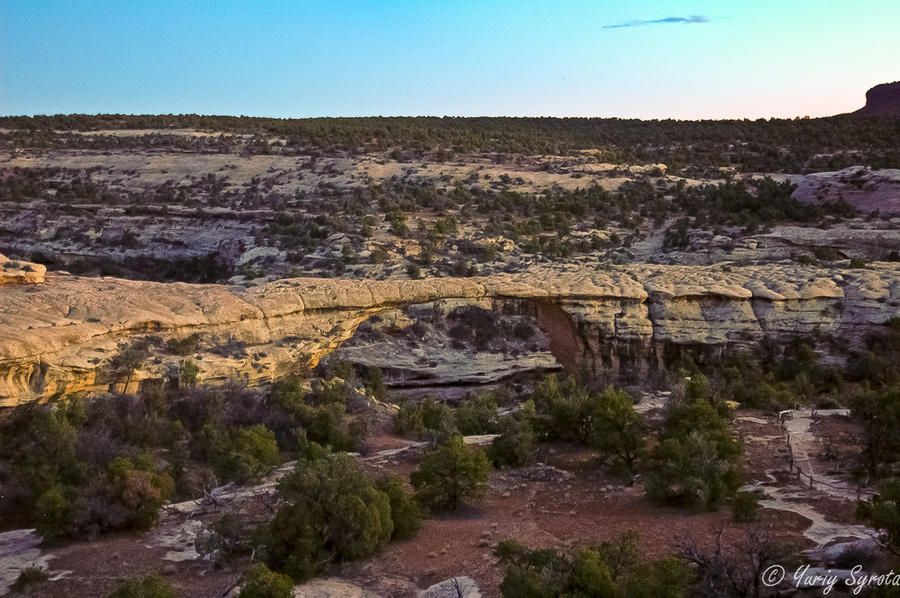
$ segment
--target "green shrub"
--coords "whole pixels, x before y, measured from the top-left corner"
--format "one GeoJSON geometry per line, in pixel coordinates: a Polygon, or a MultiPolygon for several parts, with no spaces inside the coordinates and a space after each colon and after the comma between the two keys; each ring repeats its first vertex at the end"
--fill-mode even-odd
{"type": "Polygon", "coordinates": [[[312,385],[312,390],[307,393],[304,389],[303,381],[298,378],[277,382],[273,387],[270,396],[271,402],[290,414],[297,424],[304,429],[309,440],[332,448],[336,450],[354,451],[365,431],[364,421],[352,426],[345,419],[348,398],[353,390],[342,380],[325,381],[312,385]]]}
{"type": "Polygon", "coordinates": [[[244,573],[241,580],[241,588],[238,598],[291,598],[293,594],[293,583],[287,575],[272,572],[265,564],[257,563],[250,566],[244,573]]]}
{"type": "Polygon", "coordinates": [[[797,337],[782,347],[769,342],[763,342],[752,355],[736,355],[728,357],[721,363],[711,367],[710,375],[719,375],[725,384],[720,393],[722,398],[735,401],[746,407],[765,409],[773,412],[793,406],[798,402],[811,404],[824,393],[839,392],[843,385],[843,377],[838,370],[820,365],[816,339],[808,337],[797,337]]]}
{"type": "Polygon", "coordinates": [[[21,593],[26,593],[34,586],[49,580],[49,574],[42,569],[35,567],[25,567],[20,573],[11,587],[14,592],[21,593]]]}
{"type": "Polygon", "coordinates": [[[71,521],[75,498],[73,490],[64,488],[61,484],[55,484],[37,497],[35,508],[38,517],[35,524],[37,534],[43,537],[49,537],[59,533],[66,529],[71,521]]]}
{"type": "MultiPolygon", "coordinates": [[[[364,418],[346,419],[348,385],[338,381],[304,391],[301,384],[284,384],[267,397],[261,393],[227,387],[219,389],[167,389],[162,385],[147,385],[139,395],[99,396],[87,402],[66,400],[25,410],[14,410],[0,422],[0,529],[34,527],[43,538],[90,538],[113,531],[145,529],[156,521],[160,507],[179,490],[184,498],[190,493],[191,470],[210,465],[220,478],[249,482],[262,478],[281,462],[281,450],[294,456],[305,453],[311,441],[323,441],[342,450],[352,449],[364,432],[364,418]]],[[[140,365],[129,360],[128,368],[140,365]]]]}
{"type": "Polygon", "coordinates": [[[740,523],[750,523],[758,520],[759,508],[759,498],[756,492],[745,492],[736,492],[732,501],[733,517],[734,521],[740,523]]]}
{"type": "Polygon", "coordinates": [[[390,501],[391,515],[393,526],[392,539],[397,540],[407,539],[415,536],[420,527],[423,515],[421,507],[417,501],[407,493],[401,481],[394,477],[387,477],[378,482],[377,489],[387,495],[390,501]]]}
{"type": "Polygon", "coordinates": [[[389,257],[387,250],[384,247],[378,246],[371,249],[371,258],[374,264],[382,264],[386,263],[389,257]]]}
{"type": "Polygon", "coordinates": [[[126,393],[136,370],[140,367],[149,356],[150,352],[150,343],[146,340],[139,340],[124,348],[116,355],[111,359],[107,368],[107,372],[111,380],[116,383],[122,384],[126,393]]]}
{"type": "Polygon", "coordinates": [[[218,478],[222,481],[235,481],[239,483],[254,483],[259,481],[281,463],[281,458],[274,432],[268,429],[261,423],[247,428],[243,428],[231,433],[214,432],[211,458],[218,478]]]}
{"type": "Polygon", "coordinates": [[[602,393],[593,393],[592,397],[596,403],[596,422],[590,445],[605,455],[615,459],[624,466],[629,475],[633,475],[636,461],[642,456],[646,442],[646,428],[643,416],[635,412],[632,397],[626,392],[609,386],[602,393]]]}
{"type": "Polygon", "coordinates": [[[861,450],[859,457],[862,466],[869,475],[876,476],[892,471],[894,464],[900,461],[900,436],[896,433],[900,425],[900,386],[892,384],[880,388],[865,390],[852,400],[852,413],[862,427],[861,450]]]}
{"type": "Polygon", "coordinates": [[[177,598],[177,593],[171,583],[159,575],[154,573],[140,578],[123,581],[112,594],[108,598],[177,598]]]}
{"type": "Polygon", "coordinates": [[[495,467],[517,467],[525,465],[531,462],[536,448],[537,437],[529,421],[525,418],[506,417],[501,420],[499,429],[500,435],[494,439],[488,453],[495,467]]]}
{"type": "Polygon", "coordinates": [[[595,434],[595,423],[598,406],[588,390],[573,375],[561,379],[553,374],[541,381],[536,387],[532,397],[538,417],[535,422],[537,431],[547,438],[564,440],[586,445],[595,434]]]}
{"type": "Polygon", "coordinates": [[[454,413],[448,406],[430,397],[418,404],[408,403],[401,405],[395,421],[395,433],[419,439],[429,438],[436,443],[456,432],[454,413]]]}
{"type": "Polygon", "coordinates": [[[531,597],[536,598],[559,598],[563,597],[582,598],[680,598],[686,595],[695,577],[691,569],[685,561],[673,558],[649,561],[642,556],[637,545],[637,535],[633,532],[627,532],[614,541],[583,549],[571,556],[549,549],[531,551],[517,542],[507,540],[498,544],[493,553],[506,567],[506,572],[500,586],[501,595],[505,598],[531,597]]]}
{"type": "Polygon", "coordinates": [[[398,210],[393,212],[388,216],[391,224],[391,231],[397,236],[403,238],[408,237],[410,230],[407,224],[407,219],[406,214],[398,210]]]}
{"type": "Polygon", "coordinates": [[[418,468],[410,476],[411,483],[416,490],[418,499],[427,506],[438,509],[454,509],[461,505],[465,500],[481,498],[486,491],[491,465],[484,452],[465,445],[461,436],[453,436],[425,455],[418,468]]]}
{"type": "Polygon", "coordinates": [[[423,418],[422,409],[420,405],[414,405],[407,403],[400,404],[394,423],[394,432],[401,436],[420,438],[425,435],[425,428],[423,418]]]}
{"type": "Polygon", "coordinates": [[[500,542],[495,548],[493,554],[507,569],[500,586],[501,595],[505,598],[531,597],[538,598],[555,598],[562,595],[566,589],[569,574],[573,568],[571,560],[551,549],[545,549],[532,551],[515,541],[508,540],[500,542]]]}
{"type": "Polygon", "coordinates": [[[643,417],[634,411],[633,400],[627,392],[609,386],[602,391],[592,391],[573,375],[562,379],[551,375],[539,383],[532,396],[536,412],[535,426],[544,436],[592,446],[608,457],[614,458],[632,474],[635,464],[643,452],[646,433],[643,417]]]}
{"type": "Polygon", "coordinates": [[[365,381],[364,385],[367,392],[376,400],[383,401],[386,396],[386,388],[383,377],[382,370],[377,367],[370,367],[366,369],[365,381]]]}
{"type": "Polygon", "coordinates": [[[701,374],[694,374],[687,386],[684,399],[670,408],[658,443],[651,456],[651,466],[646,485],[647,494],[652,500],[664,504],[687,507],[696,510],[713,510],[732,496],[740,486],[739,461],[743,450],[729,430],[730,409],[723,403],[712,398],[709,394],[707,379],[701,374]]]}
{"type": "Polygon", "coordinates": [[[457,232],[458,224],[456,220],[451,216],[436,220],[433,229],[437,235],[445,235],[457,232]]]}
{"type": "Polygon", "coordinates": [[[341,401],[346,402],[346,396],[351,390],[348,384],[354,377],[354,364],[348,361],[339,360],[334,366],[334,374],[329,378],[338,378],[338,380],[321,380],[313,384],[313,394],[318,394],[325,393],[327,402],[331,402],[331,396],[335,402],[341,401]],[[329,390],[337,392],[334,395],[327,395],[329,390]]]}
{"type": "Polygon", "coordinates": [[[499,407],[497,400],[493,393],[484,393],[467,398],[454,412],[454,418],[457,430],[464,435],[477,435],[498,433],[499,427],[498,411],[499,407]]]}
{"type": "Polygon", "coordinates": [[[211,557],[215,563],[228,563],[234,560],[251,554],[253,550],[252,542],[253,528],[249,525],[246,516],[234,513],[226,513],[213,522],[205,532],[198,535],[195,541],[195,549],[201,555],[211,557]]]}
{"type": "Polygon", "coordinates": [[[106,466],[105,475],[98,475],[86,486],[66,486],[62,484],[55,484],[37,498],[35,507],[37,517],[36,526],[37,532],[44,537],[93,537],[108,531],[132,529],[146,530],[156,522],[162,505],[171,497],[174,490],[174,482],[168,474],[159,470],[150,455],[144,455],[134,460],[124,457],[116,457],[106,466]]]}
{"type": "Polygon", "coordinates": [[[195,334],[179,339],[170,339],[166,344],[167,350],[172,354],[185,357],[196,352],[198,348],[200,339],[200,334],[195,334]]]}
{"type": "Polygon", "coordinates": [[[181,384],[187,387],[194,387],[197,383],[200,369],[191,359],[185,359],[181,364],[179,377],[181,384]]]}
{"type": "MultiPolygon", "coordinates": [[[[138,453],[141,448],[124,442],[108,429],[95,431],[81,401],[63,401],[55,410],[49,406],[14,413],[10,420],[0,424],[0,453],[5,463],[5,478],[0,484],[0,526],[32,525],[45,538],[94,536],[107,531],[149,527],[156,520],[159,508],[174,492],[174,480],[158,464],[152,453],[142,451],[136,459],[121,455],[138,453]],[[108,438],[99,450],[87,441],[98,436],[108,438]]],[[[126,408],[143,403],[124,397],[118,397],[126,408]]]]}
{"type": "Polygon", "coordinates": [[[877,529],[879,542],[895,553],[900,549],[900,479],[892,478],[882,483],[879,487],[879,492],[869,501],[862,501],[857,504],[857,515],[860,520],[877,529]]]}
{"type": "Polygon", "coordinates": [[[328,563],[370,557],[386,545],[393,532],[390,498],[378,489],[351,457],[345,454],[333,454],[313,445],[306,458],[299,460],[295,470],[281,479],[278,484],[278,497],[287,504],[280,508],[268,527],[265,549],[268,563],[274,570],[282,571],[297,581],[306,580],[321,572],[328,563]]]}
{"type": "Polygon", "coordinates": [[[344,264],[351,264],[355,263],[358,256],[356,249],[350,244],[343,244],[341,253],[342,255],[341,259],[344,264]]]}
{"type": "MultiPolygon", "coordinates": [[[[119,521],[104,518],[107,525],[115,529],[148,529],[157,521],[161,507],[174,493],[174,481],[167,473],[159,471],[150,455],[145,454],[135,460],[122,457],[115,458],[107,467],[107,472],[110,489],[110,502],[122,510],[119,521]]],[[[88,521],[81,524],[88,525],[88,521]]]]}

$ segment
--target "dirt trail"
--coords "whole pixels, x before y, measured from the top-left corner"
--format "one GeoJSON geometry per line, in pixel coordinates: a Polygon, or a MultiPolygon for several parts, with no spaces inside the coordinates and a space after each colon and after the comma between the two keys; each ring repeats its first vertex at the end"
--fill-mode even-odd
{"type": "Polygon", "coordinates": [[[828,469],[819,457],[823,450],[821,439],[810,431],[810,427],[820,417],[849,417],[850,409],[818,410],[803,409],[791,411],[791,418],[784,420],[784,428],[794,459],[794,464],[801,472],[801,479],[805,481],[812,480],[812,485],[817,489],[835,498],[851,501],[871,498],[871,491],[859,488],[847,479],[828,474],[828,469]]]}
{"type": "MultiPolygon", "coordinates": [[[[871,497],[871,492],[859,489],[849,481],[826,473],[827,468],[821,457],[823,447],[820,439],[811,429],[817,418],[849,415],[849,410],[823,410],[815,411],[805,409],[785,411],[779,415],[784,436],[747,437],[750,442],[763,442],[774,450],[779,445],[786,445],[791,456],[792,469],[786,472],[783,467],[765,470],[766,480],[748,485],[743,489],[761,491],[765,498],[759,504],[765,508],[795,513],[809,520],[810,525],[803,533],[805,537],[815,543],[816,547],[807,551],[809,555],[820,554],[825,547],[871,540],[875,534],[874,530],[865,526],[831,521],[828,514],[822,512],[820,505],[823,499],[842,502],[855,503],[859,498],[866,499],[871,497]]],[[[779,425],[774,418],[762,419],[754,417],[739,418],[753,424],[763,423],[779,425]]]]}

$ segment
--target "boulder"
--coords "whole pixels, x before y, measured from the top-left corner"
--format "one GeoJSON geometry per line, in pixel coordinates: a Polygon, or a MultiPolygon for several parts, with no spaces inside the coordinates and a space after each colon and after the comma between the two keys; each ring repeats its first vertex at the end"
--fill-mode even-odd
{"type": "Polygon", "coordinates": [[[10,284],[35,283],[40,283],[44,282],[46,271],[46,266],[39,264],[15,260],[11,260],[0,254],[0,285],[10,284]]]}
{"type": "Polygon", "coordinates": [[[433,585],[418,594],[418,598],[481,598],[480,590],[474,580],[466,576],[457,576],[433,585]]]}
{"type": "Polygon", "coordinates": [[[301,585],[295,587],[293,593],[294,598],[380,598],[380,596],[351,583],[338,579],[327,578],[323,579],[315,579],[301,585]]]}

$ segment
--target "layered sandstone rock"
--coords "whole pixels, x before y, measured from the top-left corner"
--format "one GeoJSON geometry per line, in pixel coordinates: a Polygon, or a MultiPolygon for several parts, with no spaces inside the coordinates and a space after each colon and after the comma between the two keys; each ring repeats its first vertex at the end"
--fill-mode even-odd
{"type": "Polygon", "coordinates": [[[46,267],[40,264],[11,260],[0,254],[0,285],[11,284],[25,284],[43,283],[46,272],[46,267]]]}
{"type": "Polygon", "coordinates": [[[867,269],[825,269],[787,265],[722,268],[718,267],[635,265],[601,270],[539,267],[520,274],[479,278],[376,281],[336,279],[287,279],[255,287],[151,283],[108,278],[86,278],[50,273],[43,285],[7,285],[0,287],[0,406],[13,406],[27,401],[54,399],[70,392],[115,389],[133,390],[146,379],[177,380],[184,358],[165,351],[165,341],[199,334],[200,344],[189,357],[200,369],[199,380],[216,384],[232,380],[251,385],[262,384],[312,365],[351,336],[360,323],[379,313],[405,306],[457,298],[495,307],[524,302],[536,312],[539,326],[550,336],[550,349],[565,366],[583,359],[622,370],[641,372],[662,366],[667,356],[688,348],[702,352],[749,346],[768,336],[778,341],[813,333],[831,333],[858,344],[867,332],[898,314],[900,303],[900,265],[879,263],[867,269]],[[111,374],[110,361],[126,347],[138,340],[150,340],[150,357],[126,376],[111,374]]]}

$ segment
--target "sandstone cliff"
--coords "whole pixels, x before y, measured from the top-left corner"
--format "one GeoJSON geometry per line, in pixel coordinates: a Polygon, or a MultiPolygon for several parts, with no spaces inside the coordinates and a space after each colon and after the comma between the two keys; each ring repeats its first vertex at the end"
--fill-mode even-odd
{"type": "Polygon", "coordinates": [[[110,360],[137,339],[152,339],[151,346],[164,347],[164,341],[200,333],[202,340],[189,357],[200,367],[199,380],[213,383],[237,380],[254,386],[312,365],[351,336],[359,324],[377,313],[403,306],[456,298],[499,307],[512,302],[525,302],[536,310],[539,325],[550,335],[550,349],[565,366],[584,358],[615,368],[643,371],[657,367],[686,348],[702,353],[719,351],[728,346],[748,346],[768,336],[778,341],[813,332],[837,334],[849,343],[860,342],[866,332],[898,314],[900,303],[900,265],[879,263],[868,269],[820,269],[787,264],[731,268],[688,266],[635,265],[601,270],[536,267],[522,274],[478,278],[375,281],[336,279],[286,279],[256,287],[151,283],[109,278],[85,278],[49,272],[43,285],[0,285],[0,406],[13,406],[27,401],[52,399],[77,391],[104,390],[129,383],[132,391],[145,379],[177,379],[183,358],[155,349],[139,368],[123,378],[110,374],[110,360]]]}

